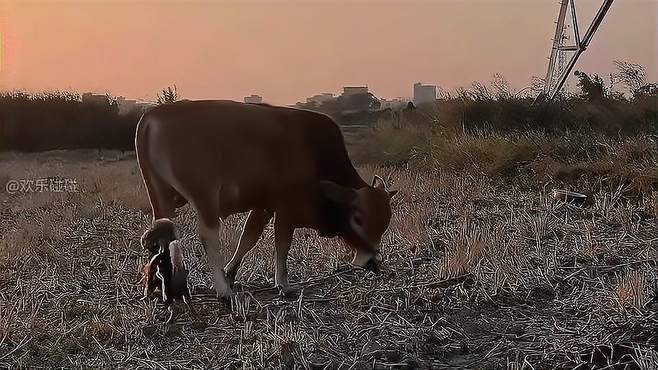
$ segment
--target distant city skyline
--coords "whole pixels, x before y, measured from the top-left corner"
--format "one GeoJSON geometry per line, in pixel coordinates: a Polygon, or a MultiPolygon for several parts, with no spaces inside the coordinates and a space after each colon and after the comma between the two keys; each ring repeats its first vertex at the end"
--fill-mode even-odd
{"type": "MultiPolygon", "coordinates": [[[[544,77],[559,5],[558,1],[483,0],[465,1],[311,1],[127,2],[91,2],[81,1],[29,2],[14,0],[0,0],[0,89],[89,91],[154,101],[160,89],[176,84],[182,97],[190,99],[230,99],[240,101],[254,93],[272,104],[293,104],[322,93],[340,94],[344,86],[368,86],[370,91],[381,98],[412,97],[414,82],[435,85],[448,91],[468,86],[474,81],[489,82],[495,73],[501,73],[516,90],[528,86],[533,76],[544,77]]],[[[614,71],[613,60],[626,60],[644,65],[649,81],[658,80],[658,3],[654,0],[617,0],[576,69],[599,74],[605,79],[614,71]]],[[[582,27],[587,27],[601,0],[578,0],[578,11],[582,27]]]]}

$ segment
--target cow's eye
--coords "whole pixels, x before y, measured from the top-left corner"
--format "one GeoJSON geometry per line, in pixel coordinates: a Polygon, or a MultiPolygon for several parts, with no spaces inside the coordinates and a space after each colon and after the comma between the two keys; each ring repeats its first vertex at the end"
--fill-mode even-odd
{"type": "Polygon", "coordinates": [[[363,225],[363,221],[360,216],[355,216],[354,218],[354,222],[358,225],[361,226],[363,225]]]}

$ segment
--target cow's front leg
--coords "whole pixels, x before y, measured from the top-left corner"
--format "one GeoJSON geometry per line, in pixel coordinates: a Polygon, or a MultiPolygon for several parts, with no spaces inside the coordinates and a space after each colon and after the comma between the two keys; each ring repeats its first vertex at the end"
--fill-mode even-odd
{"type": "Polygon", "coordinates": [[[294,232],[294,228],[277,216],[275,220],[275,286],[284,297],[291,294],[295,291],[290,287],[288,279],[287,258],[294,232]]]}
{"type": "Polygon", "coordinates": [[[213,281],[216,292],[218,298],[229,300],[233,293],[227,281],[224,270],[225,264],[225,257],[220,247],[219,230],[219,223],[208,225],[202,221],[199,224],[199,235],[206,252],[208,263],[213,275],[213,281]]]}
{"type": "Polygon", "coordinates": [[[252,210],[249,214],[243,230],[237,247],[232,258],[225,268],[228,283],[232,287],[234,283],[236,275],[238,271],[243,258],[256,244],[265,227],[272,217],[272,213],[264,210],[252,210]]]}

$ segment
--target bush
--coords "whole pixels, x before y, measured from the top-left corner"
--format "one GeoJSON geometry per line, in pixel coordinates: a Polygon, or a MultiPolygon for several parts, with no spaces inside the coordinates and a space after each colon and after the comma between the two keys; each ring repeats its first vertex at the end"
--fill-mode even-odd
{"type": "Polygon", "coordinates": [[[130,150],[134,148],[134,134],[142,110],[136,110],[120,116],[118,106],[115,100],[109,97],[106,102],[83,103],[79,95],[67,92],[56,92],[37,94],[28,94],[19,92],[0,93],[0,150],[39,151],[58,149],[66,149],[89,148],[130,150]]]}

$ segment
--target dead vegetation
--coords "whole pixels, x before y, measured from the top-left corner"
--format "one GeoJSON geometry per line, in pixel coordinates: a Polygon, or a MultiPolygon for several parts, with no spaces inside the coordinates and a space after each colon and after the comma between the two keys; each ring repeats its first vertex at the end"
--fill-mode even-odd
{"type": "MultiPolygon", "coordinates": [[[[290,256],[291,280],[300,293],[291,301],[277,297],[273,287],[273,237],[270,225],[255,250],[245,258],[232,310],[214,300],[205,255],[196,236],[196,217],[188,205],[178,213],[193,297],[199,313],[197,320],[182,312],[175,324],[165,325],[166,314],[155,301],[141,301],[140,271],[145,258],[138,241],[149,220],[147,201],[132,154],[90,151],[23,155],[1,154],[0,173],[10,179],[57,176],[77,178],[81,191],[77,193],[0,193],[0,367],[259,368],[498,368],[519,369],[604,367],[616,362],[630,364],[628,368],[654,369],[658,363],[656,352],[658,227],[656,220],[657,193],[646,189],[639,192],[626,183],[612,189],[597,181],[590,183],[592,201],[582,207],[552,201],[548,187],[502,186],[497,180],[465,171],[397,169],[368,166],[361,168],[367,178],[373,171],[385,175],[399,191],[390,230],[385,236],[385,268],[382,275],[347,269],[348,252],[340,241],[323,239],[308,230],[298,230],[290,256]]],[[[244,214],[225,219],[221,237],[230,252],[237,241],[244,214]]]]}
{"type": "Polygon", "coordinates": [[[648,133],[624,137],[612,137],[587,131],[582,132],[570,131],[551,133],[536,131],[511,132],[482,130],[452,134],[443,133],[441,124],[417,126],[408,121],[401,122],[384,120],[376,126],[361,133],[359,137],[350,138],[354,143],[351,149],[351,156],[360,164],[380,163],[417,169],[425,172],[430,171],[452,172],[459,176],[466,174],[478,177],[484,176],[508,185],[536,188],[548,184],[557,187],[573,187],[582,192],[593,192],[602,185],[613,190],[621,185],[629,192],[639,193],[658,190],[658,144],[656,136],[648,133]]]}

